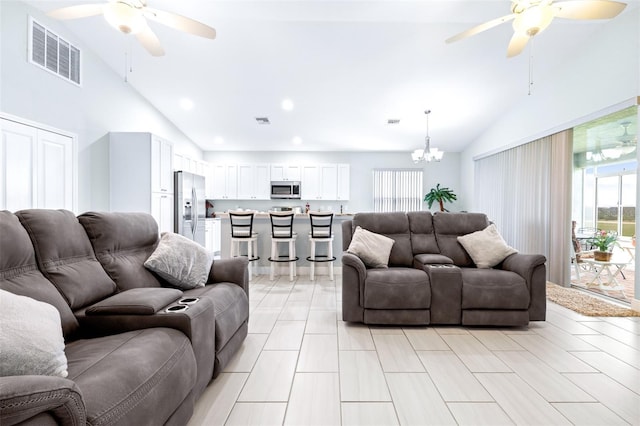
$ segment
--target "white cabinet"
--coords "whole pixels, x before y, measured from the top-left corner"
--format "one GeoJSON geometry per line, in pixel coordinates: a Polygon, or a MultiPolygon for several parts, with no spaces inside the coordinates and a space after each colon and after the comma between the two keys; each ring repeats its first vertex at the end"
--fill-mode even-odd
{"type": "Polygon", "coordinates": [[[173,155],[173,147],[171,143],[149,133],[113,132],[109,134],[109,207],[110,211],[131,212],[145,212],[153,215],[159,226],[160,232],[174,231],[173,218],[173,169],[172,165],[173,155]]]}
{"type": "Polygon", "coordinates": [[[77,203],[77,164],[75,150],[75,139],[72,135],[46,129],[34,123],[1,117],[0,122],[0,130],[2,137],[0,144],[0,208],[12,211],[30,208],[64,209],[75,211],[77,203]]]}
{"type": "Polygon", "coordinates": [[[271,164],[270,171],[270,179],[273,181],[301,181],[301,168],[299,165],[287,164],[271,164]]]}
{"type": "Polygon", "coordinates": [[[215,199],[237,199],[237,165],[233,164],[211,164],[213,181],[211,185],[212,189],[211,197],[215,199]]]}
{"type": "Polygon", "coordinates": [[[303,165],[301,186],[302,194],[302,199],[307,200],[337,200],[337,164],[326,163],[328,164],[310,165],[303,165]]]}
{"type": "Polygon", "coordinates": [[[341,201],[345,200],[349,200],[350,194],[350,164],[337,164],[337,195],[336,199],[341,201]]]}
{"type": "Polygon", "coordinates": [[[209,251],[213,252],[215,258],[219,258],[221,249],[221,223],[220,219],[212,219],[205,219],[205,248],[209,251]]]}
{"type": "Polygon", "coordinates": [[[237,199],[244,200],[266,200],[270,199],[270,164],[238,164],[237,199]]]}

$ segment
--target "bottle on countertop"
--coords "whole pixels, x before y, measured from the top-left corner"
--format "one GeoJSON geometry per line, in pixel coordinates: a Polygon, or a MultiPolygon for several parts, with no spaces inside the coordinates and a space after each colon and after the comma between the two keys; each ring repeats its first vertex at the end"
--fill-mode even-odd
{"type": "Polygon", "coordinates": [[[310,206],[308,202],[307,202],[305,206],[305,213],[308,214],[310,210],[310,206]]]}

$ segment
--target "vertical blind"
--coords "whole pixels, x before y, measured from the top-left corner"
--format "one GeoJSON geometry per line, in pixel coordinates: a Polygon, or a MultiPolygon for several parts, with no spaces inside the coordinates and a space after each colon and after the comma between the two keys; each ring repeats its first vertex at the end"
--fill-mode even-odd
{"type": "Polygon", "coordinates": [[[484,212],[495,223],[503,237],[509,244],[523,253],[544,254],[547,258],[548,279],[561,285],[568,285],[569,261],[571,191],[571,171],[572,163],[571,130],[555,134],[475,161],[475,205],[479,211],[484,212]]]}
{"type": "Polygon", "coordinates": [[[373,172],[373,197],[374,212],[417,211],[422,209],[423,185],[423,171],[415,169],[402,170],[394,169],[375,169],[373,172]]]}

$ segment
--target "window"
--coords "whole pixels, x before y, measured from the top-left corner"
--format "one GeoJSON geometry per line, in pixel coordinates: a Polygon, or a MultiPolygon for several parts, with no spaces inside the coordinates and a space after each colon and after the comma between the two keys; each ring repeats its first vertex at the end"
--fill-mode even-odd
{"type": "Polygon", "coordinates": [[[407,169],[403,170],[393,169],[374,169],[373,176],[374,212],[389,212],[400,211],[402,212],[422,210],[423,198],[423,171],[420,169],[407,169]]]}
{"type": "Polygon", "coordinates": [[[30,18],[30,51],[29,58],[30,62],[57,75],[70,82],[80,85],[80,50],[68,42],[34,20],[30,18]]]}

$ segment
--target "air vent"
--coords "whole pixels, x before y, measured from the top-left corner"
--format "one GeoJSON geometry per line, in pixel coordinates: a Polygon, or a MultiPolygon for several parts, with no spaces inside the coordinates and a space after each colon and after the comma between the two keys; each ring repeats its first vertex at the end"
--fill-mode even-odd
{"type": "Polygon", "coordinates": [[[267,117],[257,117],[255,118],[258,123],[258,124],[265,125],[270,124],[269,118],[267,117]]]}
{"type": "Polygon", "coordinates": [[[30,17],[30,40],[29,44],[30,48],[29,57],[30,62],[61,77],[62,78],[75,84],[80,85],[80,61],[81,53],[79,49],[71,44],[30,17]]]}
{"type": "Polygon", "coordinates": [[[387,125],[388,124],[392,125],[399,124],[400,120],[401,119],[388,119],[387,121],[387,125]]]}

